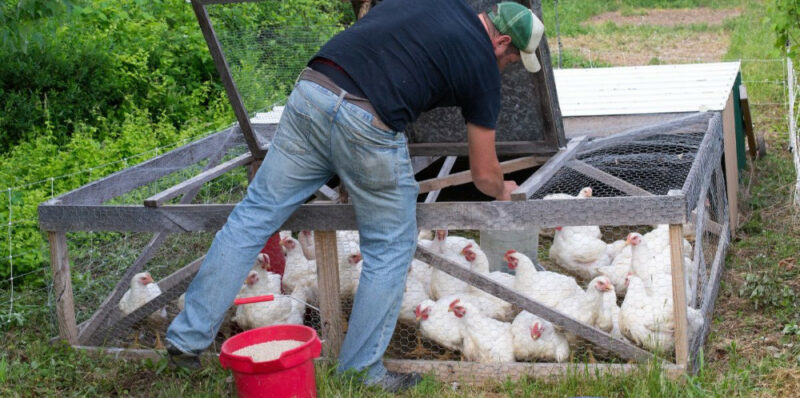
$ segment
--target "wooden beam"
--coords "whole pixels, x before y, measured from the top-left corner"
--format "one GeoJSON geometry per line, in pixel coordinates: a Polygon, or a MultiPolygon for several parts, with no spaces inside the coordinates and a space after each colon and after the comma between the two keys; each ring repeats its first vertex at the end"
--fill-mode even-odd
{"type": "MultiPolygon", "coordinates": [[[[443,163],[442,167],[437,175],[437,178],[441,178],[445,177],[450,174],[451,171],[457,158],[456,156],[448,156],[443,163]]],[[[436,201],[442,189],[438,189],[433,191],[429,192],[424,201],[424,203],[432,203],[436,201]]]]}
{"type": "Polygon", "coordinates": [[[70,344],[76,344],[78,335],[74,308],[72,284],[67,245],[65,232],[57,231],[59,232],[48,231],[48,237],[50,248],[51,267],[53,274],[53,290],[55,301],[56,315],[59,333],[60,338],[70,344]]]}
{"type": "Polygon", "coordinates": [[[314,194],[318,200],[326,200],[332,202],[339,202],[339,193],[334,189],[326,185],[324,185],[314,194]]]}
{"type": "Polygon", "coordinates": [[[206,170],[201,173],[148,198],[144,200],[144,205],[148,207],[159,207],[164,203],[194,188],[199,187],[208,182],[238,167],[248,164],[254,160],[253,154],[245,153],[234,158],[217,166],[206,170]]]}
{"type": "MultiPolygon", "coordinates": [[[[464,184],[472,182],[471,172],[469,170],[451,174],[445,177],[441,177],[425,180],[419,182],[420,194],[442,189],[451,186],[464,184]]],[[[537,166],[545,162],[546,158],[535,156],[529,156],[501,162],[500,164],[502,173],[505,174],[537,166]]]]}
{"type": "MultiPolygon", "coordinates": [[[[521,362],[486,364],[464,361],[412,360],[384,358],[383,362],[388,370],[403,373],[414,372],[433,375],[439,382],[477,385],[486,383],[493,384],[500,380],[519,380],[523,378],[531,378],[548,380],[561,378],[574,374],[607,375],[617,375],[647,371],[646,364],[576,363],[549,363],[521,362]]],[[[136,349],[116,347],[97,347],[72,345],[73,349],[92,355],[106,356],[116,360],[161,360],[164,356],[164,352],[148,349],[136,349]]],[[[684,375],[684,369],[674,364],[665,363],[660,366],[668,378],[677,379],[684,375]]],[[[215,352],[205,352],[200,357],[215,361],[219,354],[215,352]]],[[[315,364],[325,363],[328,358],[323,357],[315,359],[315,364]]]]}
{"type": "MultiPolygon", "coordinates": [[[[719,291],[722,275],[724,271],[724,263],[730,239],[729,234],[725,233],[720,238],[718,242],[708,281],[701,302],[701,312],[704,318],[703,327],[693,338],[690,351],[694,357],[696,363],[699,350],[703,345],[711,328],[716,299],[719,291]]],[[[727,232],[729,226],[727,220],[722,224],[727,232]]]]}
{"type": "MultiPolygon", "coordinates": [[[[563,147],[566,143],[562,117],[552,65],[546,32],[540,41],[539,45],[536,50],[536,55],[542,67],[540,71],[532,75],[534,82],[534,87],[540,99],[540,108],[539,112],[543,120],[544,131],[543,133],[551,148],[558,148],[563,147]]],[[[531,1],[531,10],[540,20],[544,20],[542,16],[542,1],[531,1]]]]}
{"type": "Polygon", "coordinates": [[[338,269],[338,258],[336,236],[336,232],[331,230],[327,231],[316,230],[314,234],[316,255],[316,259],[319,293],[321,325],[321,338],[325,340],[323,348],[323,356],[334,358],[338,357],[344,335],[340,302],[340,291],[338,269]]]}
{"type": "MultiPolygon", "coordinates": [[[[417,222],[420,229],[485,229],[524,230],[534,227],[551,228],[557,226],[586,225],[612,225],[619,226],[661,223],[670,224],[687,222],[685,196],[653,196],[649,197],[626,197],[592,198],[592,207],[596,212],[585,212],[585,202],[566,199],[499,202],[452,202],[424,204],[417,203],[417,222]]],[[[155,208],[147,208],[143,206],[123,206],[39,205],[39,227],[44,230],[148,232],[212,232],[222,228],[235,204],[208,205],[204,204],[170,205],[155,208]]],[[[358,229],[352,205],[336,204],[308,204],[300,206],[281,228],[291,230],[348,230],[358,229]]]]}
{"type": "MultiPolygon", "coordinates": [[[[439,382],[465,384],[469,385],[492,384],[510,379],[515,381],[525,378],[532,378],[540,380],[560,379],[575,374],[585,374],[593,377],[603,375],[618,375],[639,372],[646,372],[648,364],[577,363],[543,363],[519,362],[486,364],[482,363],[463,361],[416,360],[384,359],[384,364],[388,370],[401,373],[416,372],[422,374],[432,374],[439,382]]],[[[673,364],[665,363],[660,367],[670,379],[676,380],[685,373],[682,367],[673,364]]]]}
{"type": "Polygon", "coordinates": [[[676,364],[680,366],[688,366],[689,357],[688,340],[687,301],[686,294],[682,247],[683,249],[683,226],[680,224],[671,224],[669,228],[671,261],[672,288],[675,326],[674,331],[676,364]]]}
{"type": "Polygon", "coordinates": [[[731,234],[735,237],[735,231],[738,227],[738,187],[739,176],[737,160],[736,135],[735,116],[733,102],[733,93],[731,92],[722,115],[723,143],[725,159],[725,176],[727,188],[727,196],[729,208],[729,215],[731,234]]]}
{"type": "Polygon", "coordinates": [[[617,339],[595,327],[584,324],[571,317],[544,305],[512,289],[507,288],[484,275],[462,267],[418,245],[415,255],[416,258],[458,279],[466,282],[470,285],[508,302],[524,310],[541,317],[568,332],[581,337],[598,346],[610,350],[626,360],[646,361],[653,358],[653,354],[622,340],[617,339]]]}
{"type": "MultiPolygon", "coordinates": [[[[516,155],[521,156],[530,155],[549,156],[555,153],[547,141],[507,141],[505,142],[497,142],[495,145],[496,153],[501,156],[506,155],[516,155]]],[[[469,156],[468,144],[464,142],[455,142],[453,143],[409,143],[408,148],[411,156],[469,156]]]]}
{"type": "Polygon", "coordinates": [[[209,51],[217,69],[231,105],[250,153],[257,159],[263,159],[265,155],[266,151],[260,147],[248,114],[235,82],[232,76],[220,44],[217,38],[205,5],[202,4],[196,0],[192,0],[192,7],[196,16],[202,33],[206,41],[209,51]]]}
{"type": "Polygon", "coordinates": [[[754,160],[758,157],[758,150],[751,117],[749,105],[749,101],[746,88],[744,84],[739,85],[740,103],[740,109],[741,109],[744,128],[748,142],[749,151],[751,159],[754,160]]]}
{"type": "Polygon", "coordinates": [[[512,200],[519,201],[523,201],[529,198],[562,168],[566,162],[573,159],[575,155],[587,141],[587,136],[580,136],[569,141],[566,148],[559,151],[556,155],[551,158],[516,189],[511,196],[512,200]]]}
{"type": "Polygon", "coordinates": [[[232,127],[141,163],[130,167],[88,184],[46,202],[52,204],[100,204],[139,187],[152,182],[164,176],[184,169],[211,156],[230,143],[236,142],[229,139],[233,135],[238,134],[238,127],[232,127]]]}
{"type": "Polygon", "coordinates": [[[111,323],[108,329],[101,333],[96,334],[93,338],[87,340],[87,345],[102,345],[104,340],[109,336],[114,336],[121,331],[131,329],[135,324],[166,305],[171,301],[177,299],[187,288],[191,280],[198,271],[206,255],[204,255],[166,277],[158,282],[158,286],[162,293],[132,312],[124,316],[118,311],[112,313],[111,323]]]}
{"type": "Polygon", "coordinates": [[[630,196],[653,196],[653,194],[648,191],[596,168],[579,160],[572,160],[566,164],[566,166],[584,175],[600,182],[608,186],[616,189],[630,196]]]}

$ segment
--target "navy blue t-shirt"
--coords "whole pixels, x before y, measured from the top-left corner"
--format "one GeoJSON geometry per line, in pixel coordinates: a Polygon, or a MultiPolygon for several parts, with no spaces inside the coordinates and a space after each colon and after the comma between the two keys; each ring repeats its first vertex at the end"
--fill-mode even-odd
{"type": "Polygon", "coordinates": [[[491,129],[495,128],[501,102],[501,79],[491,41],[482,23],[473,9],[463,0],[385,0],[378,4],[363,18],[325,44],[315,56],[329,59],[342,67],[368,98],[384,122],[396,131],[404,131],[407,124],[416,120],[420,113],[441,106],[459,106],[466,121],[491,129]]]}

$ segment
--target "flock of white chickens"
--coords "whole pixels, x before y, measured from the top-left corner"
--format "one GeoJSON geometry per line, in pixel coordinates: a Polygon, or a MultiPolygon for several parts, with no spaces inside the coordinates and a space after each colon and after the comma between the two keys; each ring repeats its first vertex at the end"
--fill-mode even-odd
{"type": "MultiPolygon", "coordinates": [[[[482,274],[570,317],[651,350],[672,351],[674,322],[668,225],[659,225],[647,234],[629,233],[625,241],[603,242],[599,226],[568,226],[556,228],[549,254],[554,263],[572,275],[537,270],[529,257],[510,248],[503,258],[514,274],[498,271],[490,272],[488,257],[474,240],[448,234],[447,230],[421,231],[418,244],[461,266],[482,274]],[[576,277],[588,283],[585,289],[580,286],[576,277]]],[[[419,329],[418,335],[448,349],[460,352],[464,359],[484,363],[520,361],[566,361],[580,339],[561,330],[549,322],[469,285],[416,259],[410,266],[398,322],[419,329]]],[[[289,232],[281,232],[281,246],[286,257],[286,266],[283,276],[270,272],[270,260],[266,254],[260,254],[237,297],[248,297],[271,294],[276,296],[274,301],[243,305],[231,311],[232,319],[244,330],[274,324],[303,323],[306,307],[318,302],[316,269],[313,233],[303,230],[295,240],[289,232]]],[[[362,260],[358,248],[358,234],[354,231],[337,231],[337,239],[341,299],[352,298],[357,290],[362,260]]],[[[118,305],[123,313],[129,313],[161,293],[149,274],[141,273],[132,278],[131,287],[118,305]]],[[[687,299],[691,301],[695,294],[697,273],[689,257],[684,257],[687,299]]],[[[690,336],[701,328],[704,319],[698,310],[688,306],[690,336]]],[[[593,191],[587,186],[575,197],[564,194],[549,195],[544,199],[563,199],[590,200],[593,191]]],[[[151,315],[148,322],[166,321],[166,313],[162,310],[151,315]]],[[[684,240],[684,254],[692,253],[691,244],[684,240]]],[[[182,296],[177,306],[182,310],[182,296]]]]}

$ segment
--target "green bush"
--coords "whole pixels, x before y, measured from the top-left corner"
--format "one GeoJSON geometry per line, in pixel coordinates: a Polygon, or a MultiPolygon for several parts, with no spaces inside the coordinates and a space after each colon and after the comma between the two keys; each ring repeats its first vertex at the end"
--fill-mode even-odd
{"type": "MultiPolygon", "coordinates": [[[[0,203],[10,203],[0,207],[0,224],[11,226],[0,234],[0,282],[11,275],[9,256],[13,256],[14,275],[19,275],[48,266],[47,243],[37,224],[37,205],[43,201],[141,161],[145,156],[124,163],[119,160],[216,130],[233,121],[233,116],[190,4],[184,0],[4,0],[0,6],[0,52],[0,148],[0,188],[17,187],[0,193],[0,203]]],[[[324,0],[286,0],[215,7],[215,26],[221,30],[259,32],[289,32],[299,26],[309,26],[308,32],[330,35],[348,20],[349,4],[324,0]]],[[[256,58],[241,57],[232,67],[259,72],[255,94],[271,101],[287,93],[295,77],[276,79],[269,74],[281,68],[267,67],[274,59],[256,58]]],[[[290,35],[272,43],[270,54],[291,60],[292,65],[303,65],[311,51],[306,40],[295,43],[290,35]]],[[[42,282],[43,273],[34,273],[22,279],[24,283],[42,282]]]]}

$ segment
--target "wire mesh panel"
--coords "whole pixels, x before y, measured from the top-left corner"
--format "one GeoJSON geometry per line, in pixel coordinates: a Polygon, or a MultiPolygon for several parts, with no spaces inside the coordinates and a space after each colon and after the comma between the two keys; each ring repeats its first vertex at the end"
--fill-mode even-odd
{"type": "Polygon", "coordinates": [[[283,103],[290,92],[299,74],[322,44],[344,27],[338,24],[342,8],[337,4],[315,4],[312,8],[294,7],[282,1],[265,1],[225,4],[211,4],[206,7],[234,81],[250,117],[256,112],[271,108],[275,105],[283,103]]]}

